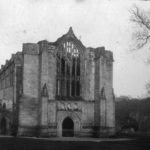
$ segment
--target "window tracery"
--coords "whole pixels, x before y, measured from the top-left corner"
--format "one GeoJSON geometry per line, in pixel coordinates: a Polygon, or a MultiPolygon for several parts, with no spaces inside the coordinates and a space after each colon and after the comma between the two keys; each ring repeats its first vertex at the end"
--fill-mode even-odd
{"type": "Polygon", "coordinates": [[[65,41],[67,42],[63,42],[59,47],[59,49],[57,53],[57,72],[56,89],[56,94],[57,98],[63,99],[72,98],[76,98],[80,96],[80,56],[78,48],[76,47],[72,41],[65,41]]]}

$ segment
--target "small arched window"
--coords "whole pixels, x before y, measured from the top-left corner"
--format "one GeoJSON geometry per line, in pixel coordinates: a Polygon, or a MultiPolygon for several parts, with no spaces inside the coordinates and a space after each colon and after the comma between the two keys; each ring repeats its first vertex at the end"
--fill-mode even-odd
{"type": "Polygon", "coordinates": [[[67,41],[60,45],[59,48],[57,55],[57,67],[56,92],[56,96],[62,99],[64,98],[79,97],[80,95],[80,54],[78,48],[74,45],[72,41],[67,41]]]}

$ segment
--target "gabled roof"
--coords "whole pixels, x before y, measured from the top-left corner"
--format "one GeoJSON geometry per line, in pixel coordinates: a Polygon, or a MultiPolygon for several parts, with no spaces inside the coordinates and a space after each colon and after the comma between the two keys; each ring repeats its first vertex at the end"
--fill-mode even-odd
{"type": "Polygon", "coordinates": [[[76,44],[83,49],[85,49],[85,47],[82,43],[75,35],[73,31],[72,27],[70,27],[67,33],[63,35],[59,38],[55,41],[57,42],[51,43],[50,41],[50,44],[59,45],[59,43],[67,40],[73,40],[75,44],[76,44]]]}

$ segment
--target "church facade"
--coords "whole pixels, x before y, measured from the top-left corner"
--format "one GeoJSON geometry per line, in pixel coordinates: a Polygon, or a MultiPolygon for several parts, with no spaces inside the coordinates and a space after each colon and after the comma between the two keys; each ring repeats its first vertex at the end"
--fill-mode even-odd
{"type": "Polygon", "coordinates": [[[98,137],[108,136],[115,133],[115,100],[113,90],[113,55],[111,51],[107,51],[104,47],[92,48],[91,47],[87,48],[83,45],[79,39],[77,39],[71,27],[68,32],[61,37],[55,42],[41,41],[37,43],[24,43],[22,52],[19,52],[12,56],[10,60],[6,62],[6,65],[1,67],[0,74],[0,134],[9,134],[15,130],[16,134],[20,136],[34,136],[53,137],[70,136],[68,137],[76,136],[80,137],[84,136],[89,137],[93,136],[98,137]]]}

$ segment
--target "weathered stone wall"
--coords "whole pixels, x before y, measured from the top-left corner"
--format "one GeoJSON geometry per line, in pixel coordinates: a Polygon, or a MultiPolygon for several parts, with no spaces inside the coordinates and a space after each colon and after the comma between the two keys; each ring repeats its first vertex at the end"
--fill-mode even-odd
{"type": "Polygon", "coordinates": [[[82,115],[81,120],[81,132],[80,136],[88,136],[86,137],[90,136],[93,136],[94,132],[93,133],[94,119],[94,102],[90,101],[84,101],[86,102],[82,102],[82,113],[81,117],[82,115]]]}
{"type": "Polygon", "coordinates": [[[104,130],[104,129],[113,128],[115,127],[115,118],[114,109],[115,111],[112,89],[113,85],[112,80],[113,82],[113,57],[111,52],[110,51],[106,51],[104,47],[101,47],[96,49],[88,48],[86,50],[84,56],[82,56],[82,63],[85,65],[81,65],[82,67],[81,76],[82,74],[84,78],[81,77],[82,95],[83,99],[87,101],[92,100],[94,100],[94,104],[92,104],[89,107],[85,104],[82,105],[83,109],[82,116],[82,120],[83,124],[87,124],[92,122],[92,121],[90,122],[90,116],[93,116],[93,125],[104,130]],[[92,113],[85,113],[84,109],[85,110],[87,110],[92,113]],[[102,90],[104,90],[103,96],[102,94],[102,90]]]}
{"type": "MultiPolygon", "coordinates": [[[[38,43],[40,48],[40,59],[39,64],[40,62],[39,77],[40,90],[39,97],[39,107],[38,114],[39,118],[38,119],[38,123],[41,127],[41,131],[40,134],[44,136],[47,134],[49,134],[49,136],[54,134],[54,130],[53,132],[51,131],[52,127],[54,129],[56,125],[56,103],[50,101],[54,101],[55,100],[56,88],[56,59],[55,55],[56,47],[51,45],[49,45],[47,41],[42,41],[38,43]],[[50,126],[51,126],[51,130],[50,128],[47,127],[50,126]]],[[[55,133],[56,135],[56,132],[55,133]]]]}
{"type": "Polygon", "coordinates": [[[105,57],[103,56],[101,56],[100,61],[100,70],[99,74],[100,78],[99,93],[99,99],[100,103],[99,101],[100,113],[100,126],[104,128],[108,125],[106,125],[107,115],[106,117],[107,113],[107,101],[106,94],[107,96],[106,92],[107,88],[106,90],[106,83],[107,81],[105,79],[106,75],[105,68],[105,57]],[[102,93],[102,91],[104,88],[104,93],[102,93]]]}
{"type": "Polygon", "coordinates": [[[37,111],[38,105],[37,100],[36,98],[26,97],[22,97],[20,101],[19,114],[19,125],[22,126],[36,126],[37,124],[37,111]]]}
{"type": "Polygon", "coordinates": [[[82,102],[81,104],[82,116],[81,121],[83,124],[83,126],[90,125],[88,124],[94,125],[94,102],[88,101],[86,102],[82,102]]]}
{"type": "Polygon", "coordinates": [[[43,89],[44,87],[47,93],[48,76],[48,60],[47,45],[48,45],[47,41],[42,41],[38,43],[39,45],[39,49],[40,53],[39,58],[39,82],[38,80],[39,84],[39,98],[38,119],[38,125],[41,126],[47,126],[47,114],[48,108],[47,110],[48,104],[48,96],[46,97],[42,97],[43,95],[43,93],[42,93],[44,89],[43,89]]]}
{"type": "MultiPolygon", "coordinates": [[[[2,75],[3,73],[3,78],[4,82],[3,87],[0,88],[0,100],[3,101],[1,102],[6,104],[6,109],[10,111],[14,111],[12,110],[13,104],[13,102],[15,98],[14,91],[14,79],[10,84],[10,77],[12,80],[12,75],[10,75],[10,68],[13,69],[13,73],[15,69],[14,64],[12,68],[12,64],[14,63],[14,61],[10,62],[11,61],[6,61],[6,63],[1,70],[2,75]],[[7,80],[7,85],[6,83],[7,80]]],[[[2,80],[1,77],[0,80],[2,80]]],[[[15,75],[14,73],[14,75],[13,78],[15,75]]]]}
{"type": "Polygon", "coordinates": [[[55,54],[56,52],[56,48],[57,47],[53,46],[50,45],[48,49],[48,92],[49,98],[50,100],[54,100],[56,95],[56,58],[55,54]]]}
{"type": "Polygon", "coordinates": [[[58,102],[49,100],[48,107],[48,124],[55,124],[56,123],[56,119],[57,107],[57,103],[58,102]]]}
{"type": "MultiPolygon", "coordinates": [[[[22,72],[19,70],[22,69],[22,54],[21,52],[17,52],[17,53],[12,55],[11,59],[8,61],[7,59],[5,66],[4,65],[0,72],[4,74],[3,78],[5,81],[3,85],[2,87],[1,85],[0,95],[2,111],[0,112],[0,124],[2,120],[1,119],[6,119],[7,129],[7,134],[11,134],[12,132],[12,127],[16,126],[17,127],[18,122],[18,105],[19,105],[18,101],[19,97],[20,89],[22,85],[22,72]],[[5,107],[7,108],[4,108],[3,104],[7,105],[5,107]],[[20,69],[17,68],[19,67],[20,69]]],[[[16,130],[18,129],[16,127],[16,130]]]]}
{"type": "Polygon", "coordinates": [[[96,48],[95,65],[95,126],[99,126],[100,128],[100,132],[105,131],[103,132],[107,132],[109,129],[110,128],[114,128],[115,126],[115,118],[114,109],[115,111],[114,104],[113,93],[112,89],[113,85],[112,80],[113,82],[113,57],[111,52],[107,51],[103,48],[98,48],[97,50],[96,48]]]}
{"type": "Polygon", "coordinates": [[[14,91],[13,89],[14,98],[13,105],[14,103],[13,112],[13,125],[18,127],[19,119],[19,101],[23,91],[22,92],[23,88],[23,82],[22,84],[23,80],[23,71],[22,73],[23,69],[22,64],[17,63],[15,66],[15,70],[14,85],[14,91]]]}
{"type": "Polygon", "coordinates": [[[49,60],[47,59],[49,59],[48,55],[49,57],[48,52],[48,43],[46,41],[42,41],[40,44],[41,54],[41,65],[40,63],[41,67],[41,90],[43,87],[45,83],[47,87],[48,85],[48,81],[50,76],[49,75],[49,60]]]}
{"type": "Polygon", "coordinates": [[[48,127],[48,132],[49,136],[57,136],[57,102],[55,101],[49,100],[48,103],[47,110],[48,108],[48,113],[46,114],[48,125],[47,123],[48,127]]]}
{"type": "Polygon", "coordinates": [[[113,82],[112,84],[113,80],[113,61],[110,59],[112,54],[111,52],[106,51],[106,55],[105,68],[105,91],[107,103],[106,108],[107,115],[106,118],[107,118],[106,123],[107,127],[114,128],[115,126],[115,106],[114,102],[115,104],[113,97],[113,82]]]}
{"type": "Polygon", "coordinates": [[[85,81],[85,77],[86,71],[85,73],[86,67],[86,58],[87,60],[86,56],[87,57],[85,52],[82,52],[80,58],[80,69],[81,67],[80,71],[81,69],[80,74],[80,84],[81,82],[80,94],[83,99],[85,99],[85,88],[86,82],[85,81]]]}
{"type": "Polygon", "coordinates": [[[9,109],[7,110],[12,111],[13,99],[14,98],[13,93],[13,87],[9,87],[9,88],[2,89],[0,92],[0,99],[2,100],[2,104],[5,103],[6,105],[6,109],[9,109]]]}
{"type": "Polygon", "coordinates": [[[85,68],[82,70],[80,71],[83,71],[84,79],[81,83],[81,86],[84,86],[82,87],[83,89],[83,99],[89,101],[89,100],[92,101],[94,100],[94,95],[95,81],[94,83],[95,79],[95,69],[94,54],[93,49],[88,48],[87,50],[86,48],[85,55],[84,59],[82,63],[83,63],[85,68]]]}
{"type": "Polygon", "coordinates": [[[13,97],[13,87],[7,87],[9,88],[2,89],[0,92],[0,99],[4,99],[9,100],[11,99],[12,101],[13,97]]]}
{"type": "Polygon", "coordinates": [[[37,98],[33,98],[25,96],[22,96],[20,100],[19,101],[19,122],[18,135],[30,136],[34,136],[37,135],[38,129],[37,131],[38,119],[38,110],[39,104],[37,98]]]}
{"type": "Polygon", "coordinates": [[[95,50],[95,91],[94,89],[95,93],[95,126],[100,126],[102,125],[101,122],[102,117],[105,118],[105,116],[102,116],[101,113],[101,105],[100,101],[101,95],[101,91],[104,86],[105,81],[104,79],[105,75],[104,68],[104,59],[103,55],[105,51],[104,48],[104,47],[100,48],[99,48],[95,50]]]}
{"type": "MultiPolygon", "coordinates": [[[[39,48],[38,44],[34,44],[28,43],[23,45],[23,86],[23,92],[22,96],[19,101],[19,134],[21,135],[25,133],[25,127],[27,131],[28,129],[28,127],[33,127],[37,126],[38,122],[38,118],[39,100],[39,59],[39,48]]],[[[30,133],[26,131],[26,134],[32,134],[32,131],[30,131],[30,133]]]]}
{"type": "Polygon", "coordinates": [[[39,88],[39,49],[38,44],[24,44],[23,47],[24,56],[23,71],[23,94],[30,97],[38,98],[39,88]]]}

